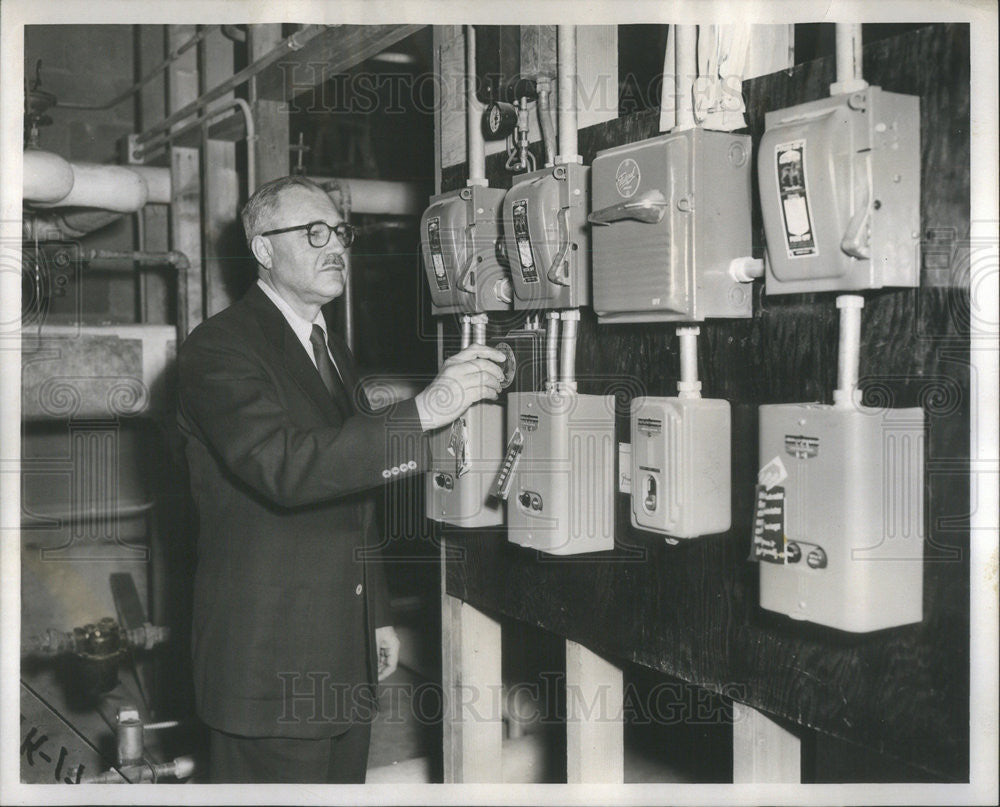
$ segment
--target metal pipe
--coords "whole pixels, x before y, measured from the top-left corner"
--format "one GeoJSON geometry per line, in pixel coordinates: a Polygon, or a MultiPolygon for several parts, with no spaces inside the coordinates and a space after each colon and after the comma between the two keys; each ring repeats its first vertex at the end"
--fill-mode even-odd
{"type": "Polygon", "coordinates": [[[426,192],[420,183],[412,182],[349,178],[311,176],[308,178],[329,189],[335,188],[350,196],[352,211],[361,214],[400,215],[420,215],[426,205],[426,192]]]}
{"type": "Polygon", "coordinates": [[[66,102],[57,102],[56,107],[61,108],[83,110],[106,110],[114,107],[134,94],[173,63],[180,56],[201,41],[219,26],[212,25],[204,27],[191,38],[169,54],[167,58],[158,64],[145,75],[129,88],[104,104],[89,104],[66,102]]]}
{"type": "Polygon", "coordinates": [[[327,28],[322,25],[307,27],[284,39],[272,50],[223,82],[217,85],[138,136],[135,141],[141,146],[208,104],[218,99],[258,74],[287,55],[291,51],[299,50],[327,28]]]}
{"type": "Polygon", "coordinates": [[[472,341],[472,331],[471,316],[466,314],[461,316],[461,348],[463,350],[471,345],[472,341]]]}
{"type": "Polygon", "coordinates": [[[851,92],[866,88],[867,84],[863,78],[862,59],[862,24],[843,24],[837,23],[835,27],[836,45],[836,81],[831,87],[831,94],[837,94],[851,92]]]}
{"type": "Polygon", "coordinates": [[[559,154],[556,158],[557,163],[579,162],[578,152],[576,99],[577,89],[576,41],[576,27],[560,25],[557,29],[557,43],[558,63],[557,67],[558,109],[558,132],[559,154]]]}
{"type": "Polygon", "coordinates": [[[693,109],[693,87],[697,72],[697,26],[687,25],[677,25],[675,29],[675,101],[676,119],[675,130],[683,130],[693,128],[695,124],[693,109]]]}
{"type": "Polygon", "coordinates": [[[680,398],[700,398],[701,383],[698,379],[697,358],[697,337],[700,332],[699,327],[694,326],[690,327],[678,327],[676,331],[680,342],[680,379],[677,385],[680,398]]]}
{"type": "Polygon", "coordinates": [[[840,311],[840,322],[838,342],[838,387],[834,392],[834,405],[840,407],[849,407],[859,402],[860,396],[857,389],[860,349],[861,310],[864,305],[864,298],[859,295],[839,295],[836,300],[837,307],[840,311]]]}
{"type": "Polygon", "coordinates": [[[90,207],[122,213],[133,213],[147,203],[169,203],[171,190],[169,169],[160,167],[106,165],[83,163],[71,163],[57,154],[28,148],[23,154],[23,199],[27,204],[37,207],[90,207]]]}
{"type": "Polygon", "coordinates": [[[238,25],[221,25],[221,31],[225,37],[233,41],[242,43],[247,41],[247,32],[238,25]]]}
{"type": "Polygon", "coordinates": [[[544,153],[544,167],[550,167],[554,165],[556,145],[554,126],[551,116],[550,101],[550,81],[546,78],[540,78],[537,83],[537,112],[542,138],[544,153]]]}
{"type": "Polygon", "coordinates": [[[580,317],[579,309],[563,310],[560,315],[561,323],[560,347],[561,351],[561,372],[560,385],[571,390],[576,390],[575,369],[575,363],[578,325],[580,317]]]}
{"type": "Polygon", "coordinates": [[[546,377],[545,386],[547,390],[553,389],[558,382],[559,374],[559,327],[560,315],[558,311],[547,311],[546,316],[547,321],[546,334],[546,347],[545,351],[546,363],[546,377]]]}
{"type": "Polygon", "coordinates": [[[488,320],[488,315],[485,313],[479,313],[471,316],[471,321],[473,333],[472,339],[474,344],[485,345],[486,341],[486,337],[488,320]]]}
{"type": "Polygon", "coordinates": [[[469,177],[466,184],[470,186],[486,186],[485,161],[485,144],[481,129],[482,109],[476,97],[476,58],[475,27],[468,24],[465,29],[466,65],[466,118],[469,177]]]}

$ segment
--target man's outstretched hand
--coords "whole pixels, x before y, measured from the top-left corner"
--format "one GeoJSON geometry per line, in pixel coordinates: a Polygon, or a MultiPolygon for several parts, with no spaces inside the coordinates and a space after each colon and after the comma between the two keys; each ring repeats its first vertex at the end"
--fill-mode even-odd
{"type": "Polygon", "coordinates": [[[481,400],[495,400],[499,395],[503,373],[500,365],[505,361],[505,355],[496,349],[481,345],[471,345],[445,361],[439,374],[429,386],[416,396],[415,400],[422,427],[426,430],[439,428],[448,425],[459,417],[473,404],[481,400]]]}

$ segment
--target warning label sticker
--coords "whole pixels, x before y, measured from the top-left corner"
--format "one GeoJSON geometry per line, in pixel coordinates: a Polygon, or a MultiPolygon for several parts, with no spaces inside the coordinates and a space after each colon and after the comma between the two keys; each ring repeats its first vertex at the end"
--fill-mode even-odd
{"type": "Polygon", "coordinates": [[[777,145],[775,150],[778,187],[783,217],[787,256],[792,259],[818,255],[809,200],[805,163],[806,140],[801,139],[777,145]]]}
{"type": "Polygon", "coordinates": [[[449,290],[450,284],[443,257],[440,235],[440,217],[431,217],[427,222],[428,241],[431,255],[433,269],[438,290],[443,291],[449,290]]]}
{"type": "Polygon", "coordinates": [[[753,535],[753,556],[755,560],[781,564],[786,563],[784,514],[785,508],[785,488],[777,485],[769,488],[759,483],[756,488],[753,535]]]}
{"type": "Polygon", "coordinates": [[[662,422],[659,418],[639,417],[637,420],[637,430],[644,435],[651,437],[662,433],[662,422]]]}
{"type": "Polygon", "coordinates": [[[514,234],[517,247],[521,276],[525,283],[537,283],[539,279],[533,256],[528,225],[528,200],[521,199],[514,202],[512,208],[512,215],[514,227],[514,234]]]}

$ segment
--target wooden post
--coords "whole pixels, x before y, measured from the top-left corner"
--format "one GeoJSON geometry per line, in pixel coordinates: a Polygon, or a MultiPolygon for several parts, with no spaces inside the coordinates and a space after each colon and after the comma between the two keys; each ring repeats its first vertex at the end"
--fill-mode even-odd
{"type": "Polygon", "coordinates": [[[444,783],[499,783],[502,779],[501,751],[503,734],[502,721],[501,630],[500,623],[466,603],[443,592],[442,599],[442,619],[444,783]]]}
{"type": "Polygon", "coordinates": [[[733,784],[766,783],[801,783],[801,742],[798,737],[756,709],[734,701],[733,738],[733,784]]]}
{"type": "MultiPolygon", "coordinates": [[[[274,179],[285,176],[289,173],[289,147],[290,143],[288,111],[291,98],[276,100],[265,100],[257,97],[256,78],[252,78],[250,86],[250,102],[255,122],[257,139],[255,145],[256,183],[258,187],[274,179]]],[[[280,24],[248,25],[248,58],[251,62],[267,54],[282,40],[280,24]]]]}
{"type": "Polygon", "coordinates": [[[566,640],[567,779],[569,784],[588,783],[619,784],[624,782],[623,677],[621,669],[573,641],[566,640]]]}

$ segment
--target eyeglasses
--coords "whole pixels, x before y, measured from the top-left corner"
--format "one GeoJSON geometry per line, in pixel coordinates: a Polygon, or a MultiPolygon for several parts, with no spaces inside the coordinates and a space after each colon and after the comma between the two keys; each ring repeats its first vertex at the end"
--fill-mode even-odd
{"type": "Polygon", "coordinates": [[[322,221],[316,221],[306,224],[299,225],[263,232],[259,235],[266,236],[285,233],[300,230],[306,230],[309,243],[313,248],[320,248],[326,246],[329,241],[331,233],[336,233],[339,241],[345,249],[350,247],[356,239],[358,228],[346,223],[342,222],[333,227],[322,221]]]}

